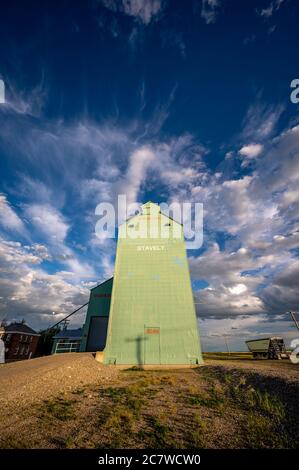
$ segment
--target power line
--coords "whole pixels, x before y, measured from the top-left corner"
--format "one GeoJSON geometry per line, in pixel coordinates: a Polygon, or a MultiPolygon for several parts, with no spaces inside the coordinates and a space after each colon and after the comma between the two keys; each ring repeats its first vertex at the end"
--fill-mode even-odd
{"type": "Polygon", "coordinates": [[[68,318],[89,304],[89,300],[88,302],[81,306],[71,313],[58,322],[52,326],[46,329],[47,332],[48,330],[53,329],[61,323],[65,321],[68,318]]]}

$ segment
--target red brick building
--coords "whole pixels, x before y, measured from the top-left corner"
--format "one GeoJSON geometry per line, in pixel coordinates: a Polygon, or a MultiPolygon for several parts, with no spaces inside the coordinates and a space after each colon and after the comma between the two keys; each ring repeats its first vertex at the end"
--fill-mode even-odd
{"type": "Polygon", "coordinates": [[[35,353],[37,345],[40,335],[30,327],[24,323],[12,323],[9,325],[5,326],[5,332],[3,338],[2,338],[5,344],[5,362],[9,361],[29,359],[33,357],[35,353]]]}

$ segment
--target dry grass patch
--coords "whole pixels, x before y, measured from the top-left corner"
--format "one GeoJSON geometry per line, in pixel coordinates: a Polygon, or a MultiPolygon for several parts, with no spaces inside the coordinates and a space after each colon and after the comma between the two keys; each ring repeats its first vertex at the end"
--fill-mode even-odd
{"type": "Polygon", "coordinates": [[[285,382],[275,382],[275,389],[269,379],[236,370],[209,366],[196,369],[163,371],[133,369],[125,370],[105,381],[80,385],[59,397],[52,396],[40,403],[19,412],[20,419],[11,420],[11,424],[0,432],[2,447],[101,448],[263,448],[298,447],[298,419],[293,407],[296,403],[294,392],[299,391],[295,384],[293,389],[285,382]],[[287,389],[289,397],[284,400],[287,389]]]}

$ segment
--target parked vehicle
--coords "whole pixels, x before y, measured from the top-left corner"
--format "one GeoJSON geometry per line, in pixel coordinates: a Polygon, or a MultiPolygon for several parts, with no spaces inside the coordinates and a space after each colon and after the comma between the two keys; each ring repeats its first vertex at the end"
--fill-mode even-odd
{"type": "Polygon", "coordinates": [[[270,338],[265,338],[245,341],[249,350],[253,354],[253,358],[260,359],[276,359],[280,360],[289,358],[289,354],[286,350],[283,338],[279,337],[268,337],[270,338]]]}

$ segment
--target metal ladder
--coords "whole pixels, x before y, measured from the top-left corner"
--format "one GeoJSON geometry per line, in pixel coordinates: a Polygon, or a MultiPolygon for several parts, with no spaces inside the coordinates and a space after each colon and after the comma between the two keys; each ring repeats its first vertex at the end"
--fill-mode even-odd
{"type": "Polygon", "coordinates": [[[273,340],[271,341],[272,345],[272,346],[276,354],[277,359],[281,360],[282,359],[281,355],[282,351],[280,347],[276,341],[277,340],[273,340]]]}

